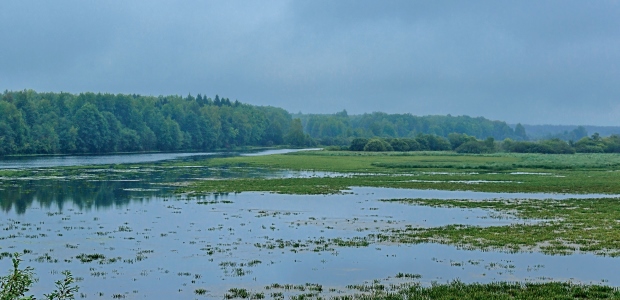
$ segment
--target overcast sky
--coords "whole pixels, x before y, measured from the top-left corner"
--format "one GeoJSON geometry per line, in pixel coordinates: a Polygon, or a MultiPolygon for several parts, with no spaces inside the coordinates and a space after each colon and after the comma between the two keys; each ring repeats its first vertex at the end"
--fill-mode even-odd
{"type": "Polygon", "coordinates": [[[146,95],[219,95],[251,104],[283,107],[291,112],[334,113],[345,109],[351,114],[379,111],[419,115],[442,114],[481,116],[510,123],[620,125],[620,1],[597,0],[593,1],[413,1],[314,0],[280,1],[175,1],[1,0],[0,5],[0,88],[11,90],[33,89],[39,91],[134,93],[146,95]]]}

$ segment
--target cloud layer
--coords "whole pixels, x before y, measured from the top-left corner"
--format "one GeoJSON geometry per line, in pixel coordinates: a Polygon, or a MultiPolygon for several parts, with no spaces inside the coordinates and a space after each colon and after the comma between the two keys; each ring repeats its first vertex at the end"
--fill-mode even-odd
{"type": "Polygon", "coordinates": [[[620,1],[364,1],[360,0],[314,1],[84,1],[80,0],[30,1],[5,0],[0,3],[0,87],[9,90],[32,89],[43,91],[137,93],[150,95],[171,94],[218,94],[252,104],[280,106],[293,112],[330,113],[346,109],[351,113],[379,111],[420,115],[439,114],[482,116],[516,123],[620,125],[620,1]]]}

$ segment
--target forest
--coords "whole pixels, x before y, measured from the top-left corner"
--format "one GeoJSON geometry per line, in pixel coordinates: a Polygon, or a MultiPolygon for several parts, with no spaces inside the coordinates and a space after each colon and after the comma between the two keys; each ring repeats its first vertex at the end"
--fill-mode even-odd
{"type": "Polygon", "coordinates": [[[341,145],[348,144],[351,138],[360,137],[413,138],[421,134],[428,134],[446,138],[451,133],[465,134],[482,139],[489,137],[499,140],[510,138],[514,140],[526,140],[527,136],[524,128],[521,124],[517,124],[514,130],[506,122],[498,121],[492,121],[482,117],[473,118],[468,116],[441,116],[437,115],[431,116],[415,116],[411,114],[390,114],[379,112],[367,114],[349,116],[346,110],[332,115],[303,114],[293,115],[301,120],[307,133],[322,145],[341,145]]]}
{"type": "Polygon", "coordinates": [[[571,131],[566,131],[562,138],[554,137],[544,141],[530,142],[524,125],[511,126],[502,121],[494,121],[481,117],[457,116],[415,116],[411,114],[389,114],[378,112],[350,116],[346,110],[333,114],[292,114],[282,108],[250,105],[216,95],[212,98],[199,94],[195,96],[145,96],[133,94],[82,93],[78,94],[45,92],[41,93],[31,90],[3,92],[0,97],[0,155],[31,154],[70,154],[169,151],[207,151],[251,146],[266,147],[284,145],[299,147],[325,145],[348,146],[378,137],[385,149],[432,150],[451,150],[474,153],[491,152],[499,150],[510,152],[564,153],[575,152],[617,152],[617,136],[603,137],[596,135],[589,137],[584,127],[578,127],[571,131]],[[501,145],[493,141],[504,141],[501,145]]]}
{"type": "Polygon", "coordinates": [[[285,143],[296,144],[295,137],[302,131],[300,123],[295,124],[287,111],[274,107],[249,105],[216,96],[212,99],[201,95],[184,97],[176,96],[147,96],[118,94],[82,93],[77,95],[68,93],[40,93],[30,90],[12,92],[3,92],[0,102],[0,155],[15,154],[100,153],[150,151],[196,151],[233,148],[239,146],[271,146],[285,143]]]}

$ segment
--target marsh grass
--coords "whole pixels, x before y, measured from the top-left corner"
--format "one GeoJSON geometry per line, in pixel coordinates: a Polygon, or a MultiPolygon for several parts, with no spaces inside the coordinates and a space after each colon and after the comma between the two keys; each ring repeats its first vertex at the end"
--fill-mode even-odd
{"type": "Polygon", "coordinates": [[[176,192],[197,195],[209,193],[242,192],[250,191],[261,192],[271,192],[287,194],[336,194],[348,190],[351,186],[420,189],[461,190],[488,192],[559,193],[571,193],[582,194],[589,193],[612,194],[620,194],[620,172],[610,171],[566,171],[552,176],[530,175],[516,175],[509,173],[482,173],[478,174],[466,173],[428,174],[420,172],[416,173],[396,175],[358,175],[346,177],[280,178],[249,178],[218,180],[208,180],[196,181],[186,186],[180,187],[176,192]]]}
{"type": "Polygon", "coordinates": [[[522,219],[538,221],[534,223],[513,224],[506,226],[495,226],[485,227],[454,224],[440,227],[428,228],[407,227],[403,229],[388,229],[375,237],[379,240],[406,243],[414,243],[435,242],[455,245],[470,249],[504,249],[512,252],[527,251],[538,251],[548,254],[568,254],[576,252],[585,252],[608,256],[620,256],[620,199],[599,199],[536,200],[526,199],[473,201],[467,200],[416,199],[395,199],[390,201],[437,207],[480,208],[511,215],[522,219]]]}
{"type": "Polygon", "coordinates": [[[489,192],[536,192],[559,193],[599,193],[616,194],[620,193],[620,173],[616,169],[620,164],[620,154],[582,154],[566,155],[520,154],[466,155],[447,152],[370,153],[321,151],[310,151],[278,155],[251,157],[225,157],[209,159],[202,162],[205,166],[230,168],[236,167],[340,172],[344,175],[339,177],[287,178],[251,178],[220,180],[201,180],[180,188],[178,192],[199,194],[218,192],[242,192],[247,191],[272,192],[290,194],[329,194],[338,193],[352,186],[383,187],[419,189],[462,190],[489,192]]]}
{"type": "Polygon", "coordinates": [[[351,299],[616,299],[620,298],[620,291],[616,288],[598,285],[583,285],[577,284],[556,282],[544,283],[521,283],[499,282],[489,283],[485,284],[477,283],[466,284],[459,281],[455,281],[445,284],[434,284],[428,287],[415,284],[406,286],[395,290],[389,290],[374,288],[368,293],[333,297],[332,299],[346,300],[351,299]]]}
{"type": "MultiPolygon", "coordinates": [[[[285,295],[290,299],[333,299],[337,300],[370,299],[455,299],[620,299],[620,290],[611,286],[578,284],[567,282],[526,283],[513,282],[467,283],[455,280],[445,284],[434,282],[429,286],[423,285],[416,280],[420,277],[413,274],[398,283],[388,283],[381,280],[375,280],[371,283],[349,285],[344,289],[325,288],[321,285],[316,284],[296,285],[275,283],[264,288],[273,299],[285,299],[285,295]]],[[[254,292],[241,288],[231,288],[224,299],[232,299],[236,298],[253,299],[264,297],[264,292],[254,292]]]]}

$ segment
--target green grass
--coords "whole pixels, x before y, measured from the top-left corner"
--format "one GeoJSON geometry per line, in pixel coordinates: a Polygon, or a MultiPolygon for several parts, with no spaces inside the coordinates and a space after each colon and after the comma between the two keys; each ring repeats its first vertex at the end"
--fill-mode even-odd
{"type": "Polygon", "coordinates": [[[492,226],[488,227],[468,226],[455,224],[432,228],[408,228],[386,230],[375,237],[380,241],[387,241],[403,243],[416,243],[435,242],[455,245],[470,249],[504,249],[512,252],[527,251],[538,251],[548,254],[568,254],[578,251],[601,255],[620,256],[620,199],[579,199],[557,200],[492,200],[488,201],[419,199],[401,199],[392,201],[437,207],[482,208],[513,215],[519,218],[539,221],[533,224],[529,223],[514,224],[509,226],[492,226]]]}

